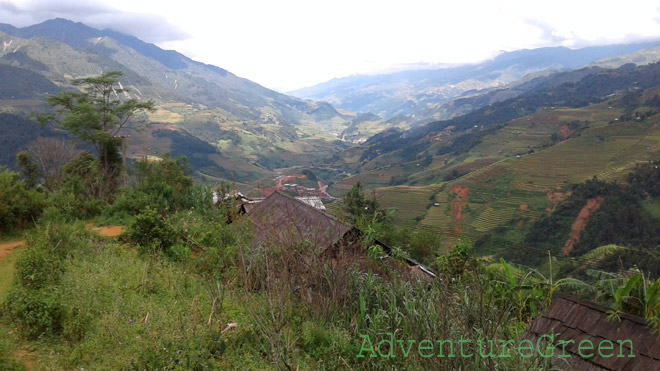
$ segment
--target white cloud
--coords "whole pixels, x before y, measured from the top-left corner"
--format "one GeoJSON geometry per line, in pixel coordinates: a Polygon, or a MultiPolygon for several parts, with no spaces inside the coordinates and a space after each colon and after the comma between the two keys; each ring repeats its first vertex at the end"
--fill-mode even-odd
{"type": "Polygon", "coordinates": [[[41,20],[53,14],[97,26],[117,28],[167,48],[174,49],[202,62],[214,64],[271,88],[286,90],[310,85],[337,77],[358,73],[373,73],[407,65],[475,62],[492,57],[500,51],[559,45],[574,47],[660,38],[659,9],[656,1],[634,1],[619,2],[583,0],[523,1],[494,1],[466,0],[458,2],[413,0],[403,1],[348,0],[320,1],[303,0],[181,1],[124,0],[82,1],[17,1],[0,3],[0,22],[13,23],[41,20]]]}

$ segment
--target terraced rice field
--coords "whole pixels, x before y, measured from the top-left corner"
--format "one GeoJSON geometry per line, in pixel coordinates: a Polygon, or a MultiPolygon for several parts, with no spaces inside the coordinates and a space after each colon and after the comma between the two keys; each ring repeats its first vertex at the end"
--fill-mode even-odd
{"type": "Polygon", "coordinates": [[[451,226],[452,222],[449,210],[449,198],[447,193],[441,192],[436,195],[435,202],[439,204],[439,206],[433,206],[429,208],[424,218],[421,222],[422,226],[427,226],[436,229],[442,233],[447,233],[451,232],[451,226]]]}
{"type": "Polygon", "coordinates": [[[439,186],[424,186],[420,187],[408,186],[395,186],[378,189],[377,194],[377,198],[380,202],[382,207],[396,210],[394,218],[401,221],[409,221],[418,218],[423,218],[426,213],[429,206],[433,209],[440,209],[440,207],[432,207],[433,202],[429,197],[442,188],[439,186]]]}
{"type": "Polygon", "coordinates": [[[512,208],[496,209],[492,207],[489,207],[477,217],[472,224],[472,227],[476,230],[480,232],[486,232],[498,226],[503,225],[509,221],[516,214],[516,210],[512,208]]]}
{"type": "Polygon", "coordinates": [[[554,146],[536,154],[523,156],[515,163],[511,165],[511,171],[517,175],[514,184],[515,188],[523,190],[535,190],[548,191],[559,188],[567,182],[576,183],[589,179],[594,176],[601,176],[606,179],[617,178],[633,167],[635,163],[647,161],[655,156],[655,152],[660,151],[660,141],[649,140],[639,136],[629,136],[636,131],[658,131],[647,123],[624,123],[591,130],[582,136],[554,146]]]}
{"type": "MultiPolygon", "coordinates": [[[[392,167],[390,168],[373,170],[364,172],[344,179],[341,181],[333,185],[332,189],[338,193],[344,193],[351,189],[358,181],[364,185],[378,186],[387,188],[393,176],[403,175],[403,170],[399,167],[392,167]]],[[[431,194],[427,194],[428,197],[431,194]]]]}
{"type": "Polygon", "coordinates": [[[149,120],[153,122],[168,123],[175,123],[180,122],[183,118],[183,116],[177,113],[159,107],[153,112],[147,113],[149,120]]]}

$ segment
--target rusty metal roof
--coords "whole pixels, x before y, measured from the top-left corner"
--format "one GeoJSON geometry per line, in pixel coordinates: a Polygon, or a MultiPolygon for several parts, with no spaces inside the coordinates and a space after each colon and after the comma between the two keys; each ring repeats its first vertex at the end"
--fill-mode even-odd
{"type": "Polygon", "coordinates": [[[542,335],[554,335],[555,346],[561,341],[566,341],[565,354],[571,357],[556,357],[564,351],[560,348],[555,349],[553,364],[561,369],[582,370],[660,370],[660,338],[658,334],[654,333],[643,318],[627,314],[620,314],[615,318],[609,318],[609,308],[563,294],[555,294],[550,308],[530,324],[523,335],[523,339],[529,339],[535,344],[542,335]],[[604,340],[608,340],[614,343],[614,350],[603,351],[603,355],[615,354],[611,357],[603,357],[599,354],[598,345],[604,340]],[[580,355],[578,348],[580,341],[589,340],[595,346],[592,351],[583,350],[584,356],[593,353],[592,357],[587,358],[580,355]],[[632,351],[635,357],[630,357],[630,344],[627,340],[632,341],[632,351]],[[618,357],[621,353],[625,357],[618,357]]]}

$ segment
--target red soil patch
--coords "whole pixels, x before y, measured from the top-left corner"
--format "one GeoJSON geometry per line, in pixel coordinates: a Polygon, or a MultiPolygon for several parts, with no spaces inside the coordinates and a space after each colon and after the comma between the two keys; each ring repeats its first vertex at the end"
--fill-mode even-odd
{"type": "Polygon", "coordinates": [[[124,232],[124,226],[111,226],[97,227],[93,227],[94,222],[87,222],[84,229],[96,231],[100,235],[106,237],[116,237],[120,235],[124,232]]]}
{"type": "Polygon", "coordinates": [[[25,240],[18,240],[20,241],[15,241],[3,243],[0,243],[0,260],[4,259],[7,256],[12,252],[14,248],[21,246],[25,244],[25,240]]]}
{"type": "Polygon", "coordinates": [[[30,351],[23,349],[22,350],[18,350],[14,355],[15,357],[25,369],[25,370],[29,371],[35,369],[35,363],[34,365],[33,355],[30,351]]]}
{"type": "Polygon", "coordinates": [[[568,126],[569,125],[564,124],[560,129],[560,134],[564,140],[568,139],[570,136],[574,134],[574,131],[569,129],[568,126]]]}
{"type": "Polygon", "coordinates": [[[116,237],[122,234],[124,230],[124,227],[120,226],[107,226],[103,227],[97,227],[92,229],[97,232],[99,235],[107,237],[116,237]]]}
{"type": "Polygon", "coordinates": [[[469,187],[465,187],[461,185],[455,185],[449,190],[449,194],[455,196],[450,202],[450,210],[452,222],[454,225],[454,231],[458,233],[462,233],[462,223],[465,217],[462,212],[464,207],[467,203],[469,192],[469,187]]]}
{"type": "Polygon", "coordinates": [[[522,211],[527,211],[528,209],[528,204],[520,204],[519,208],[521,212],[522,211]]]}
{"type": "Polygon", "coordinates": [[[572,250],[575,244],[579,242],[581,233],[585,227],[590,217],[601,205],[604,199],[603,197],[597,197],[597,198],[589,200],[585,206],[581,210],[576,219],[573,223],[571,227],[571,231],[569,237],[564,246],[562,250],[562,255],[567,256],[572,250]]]}

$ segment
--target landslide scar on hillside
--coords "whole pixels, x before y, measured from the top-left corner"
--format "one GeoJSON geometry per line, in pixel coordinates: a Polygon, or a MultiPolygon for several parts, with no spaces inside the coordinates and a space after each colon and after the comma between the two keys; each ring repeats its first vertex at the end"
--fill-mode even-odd
{"type": "Polygon", "coordinates": [[[573,249],[574,245],[580,241],[581,232],[586,226],[589,219],[599,208],[604,200],[603,196],[589,200],[585,206],[581,210],[571,227],[571,231],[569,237],[564,246],[561,252],[563,256],[568,256],[573,249]]]}
{"type": "Polygon", "coordinates": [[[461,185],[455,185],[449,189],[449,194],[455,196],[450,201],[450,206],[451,218],[455,233],[462,233],[462,223],[465,216],[463,213],[463,209],[467,202],[470,189],[461,185]]]}

